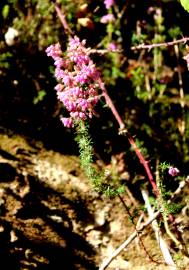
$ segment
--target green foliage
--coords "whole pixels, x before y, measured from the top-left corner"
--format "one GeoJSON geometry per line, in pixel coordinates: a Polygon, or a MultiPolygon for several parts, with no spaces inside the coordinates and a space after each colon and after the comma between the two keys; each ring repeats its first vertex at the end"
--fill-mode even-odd
{"type": "Polygon", "coordinates": [[[139,66],[137,67],[132,69],[131,72],[131,81],[135,89],[135,93],[136,97],[144,101],[148,99],[149,98],[149,94],[146,90],[145,92],[145,69],[143,67],[139,66]]]}
{"type": "Polygon", "coordinates": [[[39,92],[38,90],[38,95],[34,98],[33,102],[35,105],[42,101],[46,95],[46,94],[45,90],[40,90],[39,92]]]}
{"type": "Polygon", "coordinates": [[[4,5],[3,9],[2,10],[2,15],[5,20],[7,18],[9,14],[10,6],[8,5],[4,5]]]}
{"type": "Polygon", "coordinates": [[[167,170],[170,166],[170,164],[166,162],[163,162],[159,164],[158,169],[161,175],[162,176],[167,170]]]}
{"type": "Polygon", "coordinates": [[[183,208],[185,206],[181,203],[173,203],[173,202],[169,204],[168,207],[168,213],[175,215],[175,214],[180,213],[180,212],[183,208]]]}
{"type": "Polygon", "coordinates": [[[10,68],[10,59],[11,59],[13,55],[9,52],[5,52],[1,54],[0,55],[0,68],[2,69],[6,69],[10,68]]]}
{"type": "MultiPolygon", "coordinates": [[[[148,150],[144,145],[144,141],[140,141],[137,137],[135,140],[135,142],[137,147],[140,151],[142,155],[146,158],[148,155],[148,150]]],[[[131,146],[131,151],[134,152],[134,150],[131,146]]]]}
{"type": "Polygon", "coordinates": [[[118,196],[116,195],[121,194],[125,192],[125,190],[124,186],[121,186],[117,188],[112,187],[108,185],[102,185],[101,188],[100,193],[101,191],[104,195],[105,193],[105,196],[110,197],[112,198],[118,196]]]}
{"type": "Polygon", "coordinates": [[[104,64],[104,67],[102,71],[102,74],[104,78],[104,81],[111,85],[113,85],[115,86],[117,78],[124,78],[125,76],[125,74],[121,71],[120,66],[120,54],[118,53],[111,53],[111,52],[105,57],[107,57],[106,64],[104,64]]]}
{"type": "Polygon", "coordinates": [[[33,42],[33,46],[37,44],[39,49],[43,49],[51,43],[58,41],[58,29],[60,29],[60,24],[57,22],[55,25],[54,20],[54,13],[55,13],[53,5],[51,1],[47,0],[39,1],[29,3],[29,6],[26,13],[24,9],[17,8],[18,16],[14,20],[14,26],[20,33],[22,42],[27,43],[29,38],[33,42]]]}
{"type": "Polygon", "coordinates": [[[170,167],[170,164],[166,162],[163,162],[159,164],[158,168],[159,172],[159,176],[157,179],[158,191],[159,189],[160,195],[158,201],[158,203],[161,207],[164,215],[166,219],[167,218],[169,214],[175,214],[179,212],[183,207],[182,203],[175,203],[168,200],[171,198],[172,192],[168,190],[167,189],[166,185],[163,183],[166,183],[166,177],[167,172],[170,167]]]}
{"type": "MultiPolygon", "coordinates": [[[[128,76],[132,83],[133,99],[131,95],[128,98],[128,102],[134,104],[141,104],[132,106],[133,115],[128,111],[126,119],[132,129],[133,128],[141,135],[141,139],[145,137],[144,144],[148,146],[148,142],[153,146],[148,149],[152,156],[162,156],[169,161],[174,157],[167,154],[166,149],[174,149],[176,155],[178,155],[184,162],[188,162],[188,124],[187,118],[188,110],[187,93],[185,89],[179,89],[178,82],[178,76],[180,76],[180,83],[184,83],[184,78],[188,80],[188,75],[179,74],[175,71],[174,67],[181,71],[180,66],[182,54],[184,50],[183,45],[179,45],[167,48],[163,46],[151,49],[149,44],[149,51],[146,50],[136,51],[133,59],[129,61],[128,76]],[[181,94],[184,90],[184,109],[182,109],[181,94]],[[162,141],[162,135],[166,142],[161,145],[162,141]],[[142,121],[141,113],[144,116],[142,121]],[[180,48],[180,54],[177,53],[180,48]],[[177,109],[177,114],[175,113],[177,109]]],[[[136,31],[134,32],[133,37],[145,34],[145,44],[162,43],[173,39],[182,37],[182,31],[181,27],[175,23],[168,28],[164,9],[154,8],[153,13],[149,13],[150,19],[153,19],[153,23],[147,23],[144,28],[138,21],[136,31]]]]}
{"type": "Polygon", "coordinates": [[[88,128],[87,124],[82,121],[79,121],[79,122],[75,124],[77,125],[76,130],[76,140],[78,144],[79,148],[80,157],[81,165],[87,177],[88,177],[96,191],[104,194],[109,197],[113,197],[117,196],[117,195],[125,192],[125,189],[123,185],[119,185],[119,184],[116,180],[118,179],[111,179],[111,178],[106,181],[105,171],[99,172],[98,170],[95,166],[93,162],[93,148],[91,139],[89,135],[88,128]]]}
{"type": "Polygon", "coordinates": [[[167,220],[168,215],[170,214],[172,209],[173,209],[168,202],[168,198],[167,194],[170,194],[166,192],[166,189],[164,184],[163,183],[161,178],[157,180],[157,186],[160,194],[158,198],[158,207],[161,207],[161,210],[165,220],[166,218],[167,220]]]}
{"type": "MultiPolygon", "coordinates": [[[[7,4],[3,6],[2,11],[2,15],[4,19],[8,19],[8,17],[14,16],[11,26],[18,30],[20,34],[19,37],[21,42],[28,46],[30,42],[30,47],[35,47],[37,46],[39,50],[43,50],[50,44],[56,42],[60,39],[62,30],[62,26],[59,20],[56,15],[56,13],[53,2],[49,0],[40,0],[42,1],[34,0],[27,0],[22,3],[16,0],[9,0],[7,4]]],[[[68,1],[62,1],[62,4],[66,2],[68,1]]],[[[66,8],[69,8],[70,3],[66,8]]]]}
{"type": "Polygon", "coordinates": [[[93,162],[93,151],[92,142],[88,132],[88,130],[87,123],[86,125],[83,121],[79,121],[77,124],[77,128],[76,129],[77,133],[76,140],[78,144],[79,148],[80,155],[81,165],[85,172],[86,176],[90,179],[92,183],[95,187],[98,190],[101,184],[101,177],[100,175],[94,167],[93,162]]]}
{"type": "Polygon", "coordinates": [[[139,33],[141,34],[135,34],[137,33],[133,32],[131,40],[133,45],[135,46],[145,43],[146,38],[147,40],[147,36],[148,35],[144,34],[139,33]]]}
{"type": "Polygon", "coordinates": [[[177,26],[170,28],[168,31],[168,33],[172,39],[174,39],[178,38],[181,34],[182,33],[180,27],[178,26],[177,26]]]}
{"type": "Polygon", "coordinates": [[[180,2],[184,9],[188,12],[189,12],[189,1],[187,0],[180,0],[180,2]]]}

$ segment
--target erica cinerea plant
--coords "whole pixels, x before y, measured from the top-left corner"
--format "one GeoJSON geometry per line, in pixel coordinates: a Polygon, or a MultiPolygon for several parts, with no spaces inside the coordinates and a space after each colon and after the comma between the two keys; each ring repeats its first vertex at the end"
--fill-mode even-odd
{"type": "MultiPolygon", "coordinates": [[[[55,76],[58,82],[55,88],[57,93],[57,97],[63,104],[67,111],[67,115],[63,115],[60,119],[65,127],[75,129],[77,135],[76,140],[78,144],[80,151],[81,164],[87,176],[92,182],[96,190],[104,193],[108,195],[117,195],[123,201],[119,194],[124,190],[122,186],[118,186],[110,179],[107,180],[108,175],[104,172],[99,173],[93,164],[93,145],[88,131],[89,119],[95,115],[95,107],[100,98],[104,98],[107,106],[111,109],[113,115],[118,123],[120,135],[126,136],[130,144],[134,150],[146,174],[146,178],[152,186],[153,193],[157,199],[156,208],[158,208],[159,214],[164,213],[162,214],[166,232],[180,250],[183,247],[170,230],[168,222],[173,222],[174,218],[170,209],[171,200],[168,201],[165,195],[166,191],[163,182],[167,178],[163,175],[167,173],[174,178],[179,174],[179,170],[175,167],[171,167],[169,164],[160,166],[157,170],[156,175],[152,173],[148,162],[144,157],[132,136],[127,129],[125,123],[120,116],[111,99],[107,91],[104,83],[99,72],[90,56],[95,50],[86,47],[86,40],[81,41],[77,36],[73,36],[72,30],[66,25],[65,16],[62,16],[58,6],[55,6],[64,28],[71,36],[68,41],[67,52],[62,52],[61,47],[59,43],[49,46],[46,51],[48,56],[53,57],[55,68],[55,76]],[[158,171],[160,172],[158,176],[158,171]]],[[[107,52],[113,55],[117,48],[116,44],[112,38],[112,27],[117,17],[114,11],[115,1],[106,0],[104,3],[108,14],[101,17],[100,23],[108,24],[107,31],[108,39],[106,39],[105,47],[107,52]]],[[[157,48],[161,45],[171,46],[175,44],[174,42],[164,43],[156,41],[156,44],[136,46],[132,48],[134,50],[150,48],[157,48]]],[[[167,256],[168,246],[161,251],[167,256]]],[[[174,263],[171,259],[165,262],[174,266],[174,263]]],[[[185,60],[189,60],[186,55],[185,60]]],[[[136,229],[136,234],[138,237],[138,232],[136,229]]],[[[157,13],[160,17],[161,13],[157,13]]],[[[144,198],[146,196],[143,191],[144,198]]],[[[156,219],[156,214],[154,214],[156,219]]],[[[159,233],[156,229],[158,235],[159,233]]],[[[102,267],[101,269],[106,269],[102,267]]]]}
{"type": "MultiPolygon", "coordinates": [[[[140,161],[143,165],[154,192],[158,197],[158,191],[149,167],[143,156],[135,143],[135,141],[125,128],[125,125],[117,111],[112,101],[107,92],[103,82],[100,77],[100,74],[94,64],[90,57],[90,48],[85,48],[86,41],[81,41],[77,36],[69,38],[67,50],[64,55],[62,51],[59,43],[49,46],[46,50],[47,55],[53,57],[55,68],[55,76],[59,83],[56,85],[55,89],[57,93],[57,97],[63,104],[69,113],[69,117],[61,116],[61,120],[64,126],[70,128],[75,126],[78,135],[77,140],[80,150],[80,154],[82,165],[87,175],[93,182],[96,188],[98,188],[106,193],[112,193],[111,185],[109,182],[108,186],[104,187],[103,182],[104,175],[97,173],[92,165],[92,149],[90,136],[88,135],[86,121],[95,114],[95,106],[98,101],[100,96],[104,96],[106,103],[110,108],[120,127],[120,134],[126,135],[130,143],[134,149],[140,161]],[[97,92],[101,91],[101,93],[97,92]]],[[[117,191],[121,191],[119,187],[117,191]]]]}
{"type": "MultiPolygon", "coordinates": [[[[73,32],[69,30],[70,37],[68,42],[67,51],[63,53],[59,43],[49,46],[46,51],[48,56],[50,56],[54,59],[55,71],[55,76],[59,82],[54,89],[57,91],[57,98],[61,101],[68,112],[68,116],[61,116],[61,120],[64,126],[68,128],[72,128],[75,126],[78,134],[77,139],[80,148],[80,152],[83,168],[85,168],[88,176],[96,182],[98,173],[94,173],[95,170],[91,168],[90,173],[88,169],[92,164],[92,156],[93,154],[91,140],[87,130],[87,120],[95,114],[95,107],[100,97],[104,97],[107,105],[111,110],[119,126],[119,134],[126,136],[130,144],[133,148],[146,173],[148,179],[152,187],[152,189],[156,197],[160,195],[152,173],[147,161],[145,159],[131,134],[127,130],[123,121],[108,94],[99,72],[91,58],[92,49],[86,47],[86,40],[81,41],[77,36],[73,36],[73,32]]],[[[55,7],[65,30],[70,29],[64,17],[56,4],[55,7]]],[[[104,1],[104,4],[109,13],[116,2],[113,1],[104,1]]],[[[101,181],[103,178],[101,174],[101,181]]]]}
{"type": "Polygon", "coordinates": [[[90,56],[91,49],[85,47],[86,41],[82,41],[76,36],[69,38],[66,54],[62,52],[61,47],[59,43],[49,46],[46,50],[47,55],[53,58],[55,67],[55,76],[58,82],[55,88],[58,100],[62,102],[68,113],[67,117],[61,115],[60,119],[65,127],[70,128],[75,127],[77,135],[76,140],[79,146],[80,154],[81,164],[87,176],[92,182],[96,190],[113,196],[124,189],[121,187],[115,188],[109,182],[108,186],[104,184],[105,174],[102,172],[97,172],[93,165],[93,152],[92,141],[88,132],[88,125],[87,120],[93,117],[95,113],[95,106],[102,95],[104,95],[107,103],[111,107],[116,118],[122,127],[122,123],[120,118],[117,114],[114,106],[106,92],[104,85],[100,77],[100,74],[90,56]],[[100,95],[99,90],[103,91],[100,95]]]}
{"type": "MultiPolygon", "coordinates": [[[[59,83],[56,85],[55,89],[57,92],[57,97],[63,104],[69,113],[69,117],[62,116],[61,120],[64,126],[69,128],[76,127],[77,135],[76,141],[77,140],[80,150],[81,163],[87,175],[92,181],[97,189],[110,195],[114,195],[123,190],[123,186],[116,189],[109,183],[106,185],[103,184],[105,178],[105,174],[96,172],[92,164],[92,156],[93,156],[90,136],[88,135],[86,121],[95,114],[94,108],[100,96],[103,96],[107,105],[111,110],[119,126],[119,134],[127,137],[146,173],[148,179],[152,187],[154,194],[158,197],[159,191],[147,162],[135,142],[133,138],[125,127],[124,123],[113,103],[107,91],[98,71],[93,62],[90,56],[91,48],[85,48],[86,40],[81,41],[77,36],[73,37],[73,33],[65,19],[65,15],[61,13],[61,12],[57,4],[55,8],[65,30],[67,30],[70,35],[66,53],[62,52],[61,47],[59,43],[49,46],[46,50],[47,55],[52,57],[54,59],[55,71],[55,76],[59,83]],[[102,91],[99,94],[98,91],[102,91]]],[[[112,0],[103,1],[106,9],[111,11],[111,7],[116,3],[112,0]]]]}

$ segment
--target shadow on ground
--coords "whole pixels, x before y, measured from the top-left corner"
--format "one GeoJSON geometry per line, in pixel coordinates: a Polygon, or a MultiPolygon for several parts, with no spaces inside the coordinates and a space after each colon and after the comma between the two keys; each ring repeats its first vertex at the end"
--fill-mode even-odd
{"type": "Polygon", "coordinates": [[[23,175],[19,175],[11,165],[5,163],[1,163],[0,184],[1,207],[0,228],[0,258],[2,270],[9,269],[40,269],[57,270],[96,269],[93,258],[95,254],[94,250],[84,238],[83,236],[75,232],[73,228],[73,220],[77,221],[77,217],[82,216],[88,219],[94,219],[88,211],[84,201],[81,200],[80,202],[66,198],[64,195],[53,190],[39,182],[35,177],[31,176],[24,177],[23,175]],[[10,169],[10,177],[7,176],[10,169]]]}

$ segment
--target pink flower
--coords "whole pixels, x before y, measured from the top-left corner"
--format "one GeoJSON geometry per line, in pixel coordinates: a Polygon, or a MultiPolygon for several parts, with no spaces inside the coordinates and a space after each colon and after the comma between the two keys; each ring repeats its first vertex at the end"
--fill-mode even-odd
{"type": "Polygon", "coordinates": [[[63,89],[63,85],[61,84],[57,84],[54,89],[57,91],[62,91],[63,89]]]}
{"type": "Polygon", "coordinates": [[[115,42],[111,42],[110,44],[109,42],[108,49],[111,51],[116,51],[114,50],[118,49],[118,47],[116,43],[115,42]]]}
{"type": "Polygon", "coordinates": [[[155,11],[155,8],[151,6],[150,6],[147,11],[149,14],[150,14],[155,11]]]}
{"type": "Polygon", "coordinates": [[[62,52],[61,47],[59,43],[58,43],[54,45],[50,45],[46,50],[47,56],[51,56],[55,61],[56,59],[56,58],[61,56],[62,54],[62,52]]]}
{"type": "Polygon", "coordinates": [[[115,4],[114,0],[104,0],[104,2],[106,9],[108,9],[115,4]]]}
{"type": "Polygon", "coordinates": [[[69,128],[73,126],[73,123],[71,118],[65,118],[63,117],[59,119],[62,121],[62,122],[64,126],[69,128]]]}
{"type": "Polygon", "coordinates": [[[106,14],[108,15],[104,15],[101,19],[100,22],[106,24],[112,22],[116,21],[115,20],[115,18],[113,14],[106,14]]]}
{"type": "Polygon", "coordinates": [[[61,117],[61,120],[64,126],[69,128],[74,126],[74,121],[85,120],[92,117],[94,113],[94,107],[98,101],[98,95],[97,91],[98,87],[98,79],[101,77],[95,66],[93,62],[90,58],[90,48],[86,48],[85,45],[86,41],[80,41],[78,37],[75,36],[74,38],[70,38],[68,45],[66,57],[62,58],[63,54],[59,43],[49,46],[46,50],[47,55],[52,57],[54,59],[55,71],[55,77],[60,82],[56,85],[55,89],[57,92],[57,97],[63,104],[69,113],[70,117],[61,117]]]}
{"type": "Polygon", "coordinates": [[[173,177],[177,176],[179,174],[179,170],[175,167],[170,167],[168,171],[169,175],[171,175],[173,177]]]}

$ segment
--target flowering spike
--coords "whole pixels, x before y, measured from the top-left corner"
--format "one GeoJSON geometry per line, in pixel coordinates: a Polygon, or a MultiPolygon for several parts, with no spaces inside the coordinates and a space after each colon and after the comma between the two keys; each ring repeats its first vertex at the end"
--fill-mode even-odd
{"type": "Polygon", "coordinates": [[[53,57],[55,68],[55,77],[60,82],[56,85],[55,89],[57,92],[57,97],[64,105],[70,114],[69,118],[62,117],[61,120],[64,126],[69,128],[73,126],[74,120],[85,120],[92,117],[94,113],[94,107],[98,100],[98,92],[97,94],[98,85],[97,81],[101,77],[89,55],[90,53],[90,49],[85,47],[86,42],[85,40],[81,41],[76,35],[74,38],[70,38],[68,45],[67,52],[67,56],[63,59],[63,54],[59,43],[49,46],[46,50],[47,56],[53,57]]]}

